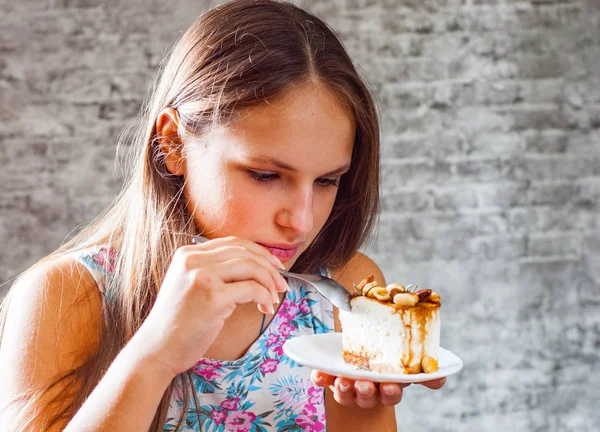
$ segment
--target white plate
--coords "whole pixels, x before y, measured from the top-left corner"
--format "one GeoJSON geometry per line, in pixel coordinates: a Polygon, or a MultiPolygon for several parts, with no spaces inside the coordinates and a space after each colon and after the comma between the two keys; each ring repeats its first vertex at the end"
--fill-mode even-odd
{"type": "Polygon", "coordinates": [[[461,359],[450,351],[440,348],[440,356],[438,360],[439,370],[432,373],[404,374],[383,373],[359,369],[355,366],[345,362],[342,357],[342,333],[327,333],[315,335],[305,335],[293,338],[285,342],[283,349],[286,355],[298,363],[334,376],[341,376],[353,379],[360,379],[378,382],[414,383],[432,380],[448,376],[461,370],[463,363],[461,359]]]}

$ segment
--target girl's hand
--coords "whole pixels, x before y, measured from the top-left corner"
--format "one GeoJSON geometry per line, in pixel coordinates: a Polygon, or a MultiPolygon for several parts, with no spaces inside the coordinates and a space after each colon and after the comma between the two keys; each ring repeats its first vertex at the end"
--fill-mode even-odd
{"type": "Polygon", "coordinates": [[[276,268],[284,266],[266,249],[252,242],[232,237],[210,240],[201,244],[181,247],[175,253],[150,314],[134,336],[139,345],[149,348],[140,354],[144,360],[155,361],[165,366],[175,374],[182,373],[195,365],[213,343],[227,319],[241,303],[255,302],[262,313],[274,313],[274,304],[279,302],[278,292],[285,292],[289,287],[276,268]]]}
{"type": "MultiPolygon", "coordinates": [[[[350,406],[355,404],[362,408],[373,408],[380,404],[385,405],[396,405],[401,401],[404,388],[411,384],[387,383],[376,383],[368,381],[360,380],[355,381],[348,378],[332,376],[315,370],[313,370],[311,376],[312,381],[318,386],[329,388],[333,392],[334,398],[340,405],[350,406]]],[[[445,384],[446,378],[417,383],[432,389],[436,390],[441,388],[445,384]]]]}

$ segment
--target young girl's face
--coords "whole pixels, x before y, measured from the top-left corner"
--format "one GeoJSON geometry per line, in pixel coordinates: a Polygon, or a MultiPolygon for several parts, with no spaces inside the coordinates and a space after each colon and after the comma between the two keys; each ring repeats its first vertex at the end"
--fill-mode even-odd
{"type": "Polygon", "coordinates": [[[282,97],[259,106],[241,110],[230,125],[214,130],[200,142],[190,143],[186,149],[185,171],[187,205],[194,217],[198,230],[208,238],[236,236],[265,246],[289,268],[316,237],[330,215],[336,196],[340,177],[349,170],[355,135],[355,126],[351,112],[338,101],[332,92],[320,84],[308,84],[288,90],[282,97]]]}

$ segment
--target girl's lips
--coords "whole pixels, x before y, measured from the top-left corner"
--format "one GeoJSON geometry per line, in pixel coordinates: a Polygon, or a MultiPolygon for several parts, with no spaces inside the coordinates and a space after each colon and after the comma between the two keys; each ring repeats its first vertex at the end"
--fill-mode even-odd
{"type": "Polygon", "coordinates": [[[289,260],[295,256],[298,250],[298,247],[288,248],[280,248],[266,245],[262,245],[270,251],[272,255],[273,255],[283,262],[289,260]]]}

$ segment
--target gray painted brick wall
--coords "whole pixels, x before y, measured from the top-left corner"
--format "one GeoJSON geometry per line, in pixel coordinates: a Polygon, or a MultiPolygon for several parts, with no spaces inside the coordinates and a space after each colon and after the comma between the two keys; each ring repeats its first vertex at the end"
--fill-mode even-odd
{"type": "MultiPolygon", "coordinates": [[[[596,408],[600,399],[600,63],[600,0],[300,0],[295,2],[325,19],[342,37],[380,103],[383,144],[382,212],[378,239],[366,250],[380,264],[388,280],[433,287],[444,296],[442,344],[464,358],[465,368],[438,393],[412,385],[397,410],[400,430],[439,431],[594,431],[600,429],[600,414],[596,408]]],[[[122,127],[136,114],[150,79],[165,50],[202,10],[219,2],[182,0],[168,2],[133,0],[25,0],[0,3],[0,154],[3,164],[0,174],[0,281],[6,281],[58,246],[73,229],[97,215],[113,198],[121,180],[115,172],[115,140],[122,127]]]]}

